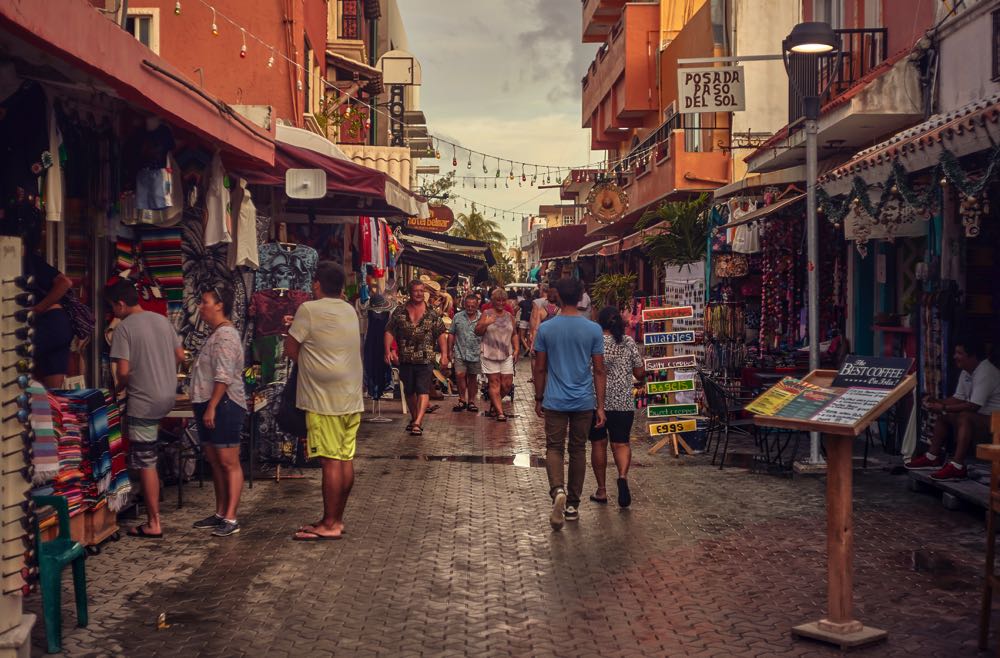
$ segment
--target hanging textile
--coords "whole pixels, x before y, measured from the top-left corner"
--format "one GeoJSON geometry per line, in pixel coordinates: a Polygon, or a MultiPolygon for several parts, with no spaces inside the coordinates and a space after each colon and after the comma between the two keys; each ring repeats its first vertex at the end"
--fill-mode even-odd
{"type": "Polygon", "coordinates": [[[389,311],[379,312],[368,310],[367,315],[367,328],[363,348],[364,382],[366,390],[372,399],[378,399],[387,388],[387,376],[390,372],[385,363],[384,338],[385,330],[390,315],[389,311]]]}
{"type": "Polygon", "coordinates": [[[207,173],[208,180],[205,201],[204,245],[209,247],[222,243],[227,244],[233,242],[232,231],[232,221],[229,191],[231,184],[222,164],[219,152],[215,152],[207,173]]]}
{"type": "Polygon", "coordinates": [[[253,201],[245,179],[239,179],[237,185],[231,193],[231,206],[234,219],[234,231],[233,242],[228,251],[228,263],[231,270],[237,267],[247,267],[255,270],[259,265],[259,260],[257,239],[257,218],[256,207],[253,201]]]}
{"type": "Polygon", "coordinates": [[[263,290],[283,288],[293,290],[311,291],[313,277],[318,259],[318,255],[315,249],[304,245],[284,245],[277,243],[267,243],[259,247],[259,258],[260,266],[256,273],[255,290],[263,290]]]}
{"type": "Polygon", "coordinates": [[[279,335],[287,332],[284,317],[289,316],[294,316],[299,306],[304,302],[312,299],[312,294],[298,290],[275,290],[259,290],[253,294],[249,313],[255,324],[255,335],[259,337],[279,335]]]}

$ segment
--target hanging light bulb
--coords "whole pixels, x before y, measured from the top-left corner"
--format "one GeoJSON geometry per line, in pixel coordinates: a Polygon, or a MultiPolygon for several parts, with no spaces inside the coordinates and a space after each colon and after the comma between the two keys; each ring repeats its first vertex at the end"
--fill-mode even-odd
{"type": "Polygon", "coordinates": [[[488,171],[486,163],[486,157],[484,154],[483,163],[483,171],[484,175],[488,175],[488,171]]]}
{"type": "Polygon", "coordinates": [[[473,166],[471,158],[471,152],[470,150],[467,165],[467,169],[471,170],[473,166]]]}
{"type": "Polygon", "coordinates": [[[498,163],[498,167],[496,171],[495,177],[498,178],[500,178],[501,174],[499,166],[499,161],[498,163]]]}
{"type": "Polygon", "coordinates": [[[181,4],[180,0],[175,1],[174,12],[175,15],[180,15],[181,13],[181,4]]]}
{"type": "Polygon", "coordinates": [[[267,65],[268,69],[273,68],[275,59],[274,56],[274,51],[272,48],[272,51],[268,58],[267,65]]]}
{"type": "Polygon", "coordinates": [[[303,89],[303,85],[302,80],[300,75],[297,80],[296,86],[298,91],[302,91],[303,89]]]}
{"type": "Polygon", "coordinates": [[[242,27],[241,29],[242,43],[240,51],[240,58],[246,58],[247,54],[246,34],[244,29],[242,27]]]}
{"type": "Polygon", "coordinates": [[[212,13],[212,22],[211,29],[213,36],[219,36],[219,31],[218,26],[216,20],[216,11],[214,7],[211,7],[212,13]]]}
{"type": "Polygon", "coordinates": [[[458,162],[457,159],[457,151],[453,145],[453,159],[452,164],[453,168],[457,167],[458,162]]]}

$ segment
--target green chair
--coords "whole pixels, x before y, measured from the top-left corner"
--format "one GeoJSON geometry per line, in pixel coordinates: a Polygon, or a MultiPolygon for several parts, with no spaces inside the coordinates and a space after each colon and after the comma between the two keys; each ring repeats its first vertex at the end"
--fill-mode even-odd
{"type": "Polygon", "coordinates": [[[36,496],[32,498],[38,507],[49,506],[55,509],[58,520],[58,536],[50,541],[42,541],[38,525],[38,516],[35,517],[35,532],[38,545],[38,563],[40,587],[42,598],[48,653],[57,653],[61,651],[62,630],[61,625],[61,573],[66,566],[72,564],[78,626],[86,628],[88,621],[85,564],[85,551],[82,545],[71,538],[69,513],[66,499],[60,496],[36,496]]]}

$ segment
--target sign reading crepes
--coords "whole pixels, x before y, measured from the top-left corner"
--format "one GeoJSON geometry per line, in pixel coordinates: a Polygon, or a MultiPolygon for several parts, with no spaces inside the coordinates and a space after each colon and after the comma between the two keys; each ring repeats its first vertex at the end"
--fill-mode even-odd
{"type": "Polygon", "coordinates": [[[669,320],[684,318],[692,318],[694,314],[694,310],[692,306],[679,306],[677,307],[650,308],[642,310],[642,321],[647,322],[669,320]]]}
{"type": "Polygon", "coordinates": [[[669,357],[653,358],[648,358],[644,360],[644,369],[651,372],[670,369],[685,368],[696,368],[696,356],[692,354],[690,355],[681,355],[669,357]]]}
{"type": "Polygon", "coordinates": [[[649,425],[649,436],[655,436],[669,434],[674,434],[697,431],[697,421],[693,419],[690,420],[680,420],[663,422],[649,425]]]}
{"type": "Polygon", "coordinates": [[[678,73],[678,112],[683,113],[703,113],[741,111],[745,109],[744,69],[740,65],[730,67],[696,68],[679,68],[678,73]]]}
{"type": "Polygon", "coordinates": [[[430,216],[426,218],[409,218],[407,222],[407,227],[430,232],[443,233],[450,229],[454,221],[454,214],[452,210],[446,206],[430,206],[430,216]]]}

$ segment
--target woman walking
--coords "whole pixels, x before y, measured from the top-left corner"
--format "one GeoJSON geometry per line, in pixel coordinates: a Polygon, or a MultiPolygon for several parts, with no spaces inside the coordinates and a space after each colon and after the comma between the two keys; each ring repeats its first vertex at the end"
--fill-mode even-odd
{"type": "Polygon", "coordinates": [[[624,322],[617,308],[608,306],[602,309],[598,315],[598,321],[604,333],[604,357],[607,373],[605,408],[607,420],[605,426],[600,428],[592,427],[590,437],[592,444],[591,461],[598,487],[590,500],[605,505],[608,501],[606,487],[607,447],[610,439],[614,461],[618,471],[617,485],[619,506],[626,509],[631,503],[631,495],[627,478],[631,461],[630,434],[634,419],[635,399],[633,392],[633,377],[642,382],[645,378],[645,371],[635,341],[625,334],[624,322]]]}
{"type": "Polygon", "coordinates": [[[247,404],[243,381],[243,349],[239,333],[229,319],[233,307],[234,295],[232,289],[217,287],[210,291],[202,293],[199,311],[202,319],[213,329],[194,363],[191,376],[191,398],[198,431],[206,457],[211,466],[216,503],[215,514],[192,524],[195,528],[212,529],[213,535],[223,537],[238,533],[237,509],[245,477],[239,459],[241,431],[247,412],[247,404]]]}
{"type": "Polygon", "coordinates": [[[510,393],[513,384],[514,368],[514,355],[517,351],[519,344],[514,316],[506,309],[507,295],[501,287],[493,291],[491,298],[492,306],[483,312],[474,332],[482,337],[482,372],[487,375],[489,396],[491,408],[487,415],[495,417],[498,422],[507,422],[507,417],[502,406],[502,398],[510,393]]]}

